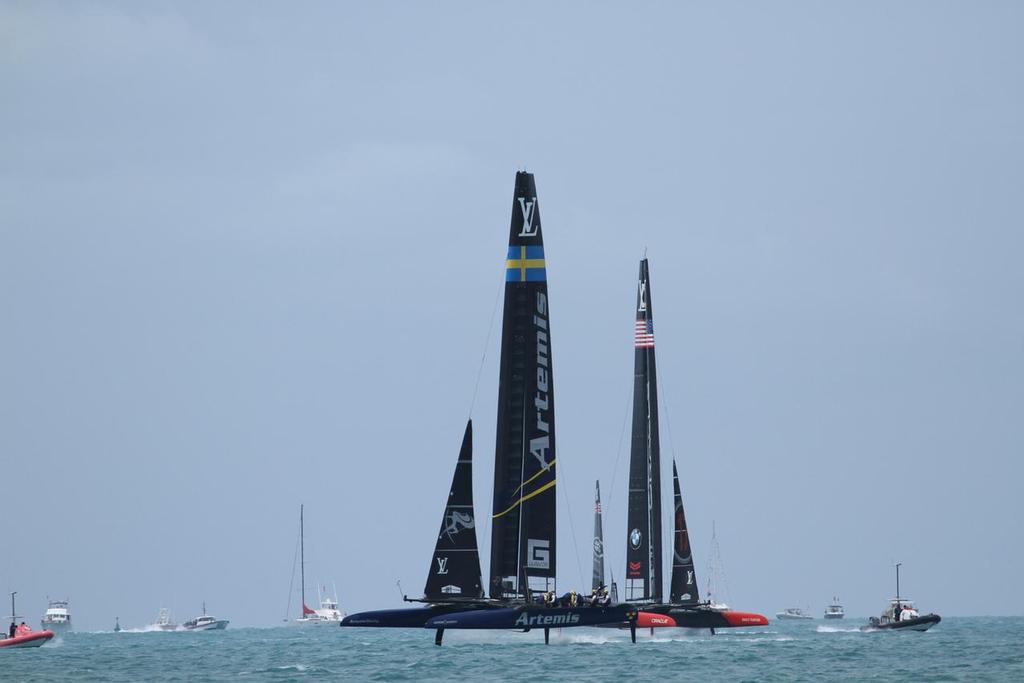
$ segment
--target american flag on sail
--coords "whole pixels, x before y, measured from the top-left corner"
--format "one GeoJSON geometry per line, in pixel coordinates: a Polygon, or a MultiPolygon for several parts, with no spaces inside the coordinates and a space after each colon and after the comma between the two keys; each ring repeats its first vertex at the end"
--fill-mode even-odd
{"type": "Polygon", "coordinates": [[[652,348],[655,346],[653,328],[653,321],[649,319],[645,320],[637,320],[635,326],[635,348],[652,348]]]}

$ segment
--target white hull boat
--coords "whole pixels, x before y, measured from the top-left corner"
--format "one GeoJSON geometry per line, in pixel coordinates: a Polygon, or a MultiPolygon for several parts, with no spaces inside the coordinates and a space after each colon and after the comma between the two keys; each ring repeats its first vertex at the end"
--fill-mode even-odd
{"type": "Polygon", "coordinates": [[[220,620],[213,616],[206,613],[206,607],[204,602],[202,615],[191,620],[185,622],[181,625],[185,630],[192,631],[200,631],[223,630],[227,628],[229,620],[220,620]]]}
{"type": "Polygon", "coordinates": [[[776,613],[776,618],[780,620],[812,620],[815,618],[811,615],[806,613],[800,608],[788,608],[783,611],[776,613]]]}
{"type": "Polygon", "coordinates": [[[841,604],[839,604],[838,600],[834,595],[832,603],[826,609],[824,615],[824,619],[842,619],[845,615],[844,609],[841,604]]]}
{"type": "Polygon", "coordinates": [[[305,626],[340,626],[346,614],[339,610],[336,585],[334,589],[334,597],[324,597],[326,586],[322,592],[318,584],[319,609],[309,608],[305,600],[305,570],[304,547],[304,505],[300,505],[300,564],[301,616],[293,621],[294,625],[305,626]]]}

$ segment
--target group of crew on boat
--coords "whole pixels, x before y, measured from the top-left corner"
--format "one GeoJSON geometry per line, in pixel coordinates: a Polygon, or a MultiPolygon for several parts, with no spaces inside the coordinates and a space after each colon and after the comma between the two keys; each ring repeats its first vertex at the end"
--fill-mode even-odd
{"type": "Polygon", "coordinates": [[[584,598],[575,590],[569,592],[560,597],[556,596],[553,591],[546,591],[538,598],[534,598],[534,602],[540,602],[546,607],[568,607],[573,608],[582,606],[595,607],[607,607],[611,605],[611,599],[607,587],[593,589],[589,598],[584,598]]]}
{"type": "Polygon", "coordinates": [[[897,622],[918,618],[919,614],[915,607],[909,603],[902,603],[896,602],[892,611],[892,621],[897,622]]]}

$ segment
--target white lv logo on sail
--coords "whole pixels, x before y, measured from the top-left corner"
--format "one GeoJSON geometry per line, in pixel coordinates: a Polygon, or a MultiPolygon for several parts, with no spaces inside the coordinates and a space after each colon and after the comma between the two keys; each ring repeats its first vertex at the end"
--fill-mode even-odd
{"type": "Polygon", "coordinates": [[[526,201],[525,197],[520,197],[518,200],[523,216],[523,225],[519,236],[535,236],[537,231],[532,225],[534,214],[534,210],[536,203],[535,196],[532,201],[526,201]]]}
{"type": "Polygon", "coordinates": [[[446,568],[448,557],[439,557],[436,558],[438,565],[437,575],[445,575],[448,573],[446,568]]]}

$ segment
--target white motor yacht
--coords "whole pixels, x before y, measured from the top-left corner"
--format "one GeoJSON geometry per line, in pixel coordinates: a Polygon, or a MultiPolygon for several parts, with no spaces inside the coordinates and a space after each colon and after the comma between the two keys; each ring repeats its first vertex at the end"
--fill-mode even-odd
{"type": "Polygon", "coordinates": [[[159,611],[158,620],[150,627],[154,630],[165,631],[174,631],[179,627],[173,622],[168,608],[162,607],[159,611]]]}
{"type": "Polygon", "coordinates": [[[841,619],[846,615],[841,604],[839,604],[837,597],[834,596],[831,604],[826,609],[824,613],[824,619],[841,619]]]}
{"type": "Polygon", "coordinates": [[[219,620],[212,616],[206,614],[206,607],[204,602],[202,615],[191,620],[187,621],[182,624],[183,628],[187,630],[197,631],[216,630],[225,630],[230,622],[227,620],[219,620]]]}
{"type": "Polygon", "coordinates": [[[336,585],[334,589],[334,597],[325,597],[326,587],[322,590],[318,584],[318,593],[319,609],[310,608],[306,603],[305,585],[304,525],[304,505],[300,505],[300,534],[299,538],[300,550],[300,595],[301,615],[293,621],[298,625],[316,625],[339,626],[346,615],[339,610],[336,585]]]}
{"type": "Polygon", "coordinates": [[[782,620],[813,620],[814,618],[812,615],[808,614],[799,608],[786,608],[784,611],[776,613],[776,618],[782,620]]]}
{"type": "Polygon", "coordinates": [[[47,609],[41,621],[41,627],[45,630],[49,630],[58,636],[72,630],[71,618],[69,613],[67,600],[61,601],[49,601],[47,609]]]}
{"type": "Polygon", "coordinates": [[[337,598],[322,597],[319,602],[320,606],[319,609],[310,609],[303,602],[303,616],[297,619],[296,622],[301,625],[316,625],[339,626],[345,614],[339,610],[338,605],[337,598]]]}

